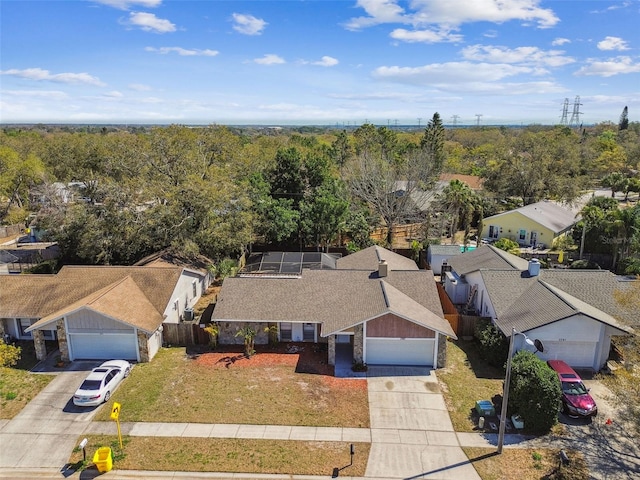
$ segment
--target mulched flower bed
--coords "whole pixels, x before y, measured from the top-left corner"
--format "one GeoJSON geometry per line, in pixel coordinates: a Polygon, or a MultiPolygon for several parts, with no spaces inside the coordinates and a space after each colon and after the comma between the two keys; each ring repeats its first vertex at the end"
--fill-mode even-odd
{"type": "Polygon", "coordinates": [[[323,376],[322,381],[327,387],[367,389],[367,382],[363,379],[347,379],[334,377],[334,367],[327,364],[327,345],[306,343],[281,343],[274,346],[266,346],[260,345],[256,346],[256,353],[250,357],[246,356],[242,345],[219,345],[214,352],[204,350],[200,352],[192,351],[188,352],[197,364],[214,368],[247,368],[275,366],[290,366],[298,373],[314,374],[323,376]]]}

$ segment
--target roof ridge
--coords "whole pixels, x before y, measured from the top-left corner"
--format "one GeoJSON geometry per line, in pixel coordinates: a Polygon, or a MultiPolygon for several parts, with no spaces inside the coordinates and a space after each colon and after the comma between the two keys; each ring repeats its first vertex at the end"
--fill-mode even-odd
{"type": "Polygon", "coordinates": [[[387,309],[390,309],[390,303],[385,286],[386,282],[384,280],[380,280],[380,285],[382,290],[383,296],[385,303],[387,309]]]}

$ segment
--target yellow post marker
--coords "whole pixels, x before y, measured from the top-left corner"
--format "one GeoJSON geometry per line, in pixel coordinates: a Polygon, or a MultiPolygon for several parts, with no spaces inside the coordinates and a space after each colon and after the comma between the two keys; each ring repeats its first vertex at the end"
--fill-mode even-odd
{"type": "Polygon", "coordinates": [[[118,402],[114,402],[111,413],[110,418],[116,421],[119,441],[120,447],[122,451],[123,447],[120,425],[119,422],[119,415],[121,407],[121,406],[118,402]]]}
{"type": "Polygon", "coordinates": [[[558,255],[558,263],[563,263],[563,253],[565,253],[561,250],[558,255]]]}

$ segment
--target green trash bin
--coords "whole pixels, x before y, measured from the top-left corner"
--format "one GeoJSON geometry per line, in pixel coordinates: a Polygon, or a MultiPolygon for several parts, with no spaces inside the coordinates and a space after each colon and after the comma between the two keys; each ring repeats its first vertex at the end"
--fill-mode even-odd
{"type": "Polygon", "coordinates": [[[93,457],[93,462],[96,466],[99,472],[102,473],[109,472],[112,468],[113,465],[112,452],[110,447],[100,447],[95,453],[93,457]]]}

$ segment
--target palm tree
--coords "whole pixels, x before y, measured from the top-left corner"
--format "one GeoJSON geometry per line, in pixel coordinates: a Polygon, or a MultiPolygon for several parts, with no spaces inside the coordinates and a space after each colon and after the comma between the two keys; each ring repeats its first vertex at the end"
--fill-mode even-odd
{"type": "Polygon", "coordinates": [[[582,217],[583,224],[580,247],[579,259],[583,258],[585,240],[587,231],[601,223],[604,219],[605,215],[604,211],[600,207],[587,204],[582,209],[578,215],[582,217]]]}
{"type": "Polygon", "coordinates": [[[467,184],[454,178],[443,190],[440,196],[440,202],[445,211],[451,215],[451,223],[450,227],[451,243],[455,244],[455,235],[461,216],[465,222],[470,222],[468,212],[473,203],[473,192],[467,184]]]}

